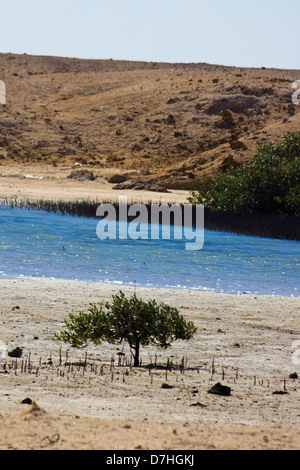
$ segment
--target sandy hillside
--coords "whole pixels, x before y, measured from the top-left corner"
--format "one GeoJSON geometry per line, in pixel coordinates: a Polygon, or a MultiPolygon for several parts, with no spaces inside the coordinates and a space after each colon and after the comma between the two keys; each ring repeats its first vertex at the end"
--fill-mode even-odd
{"type": "MultiPolygon", "coordinates": [[[[297,70],[249,69],[202,64],[174,64],[92,60],[7,54],[0,54],[0,79],[6,82],[7,105],[0,108],[0,174],[4,175],[17,173],[20,165],[27,165],[27,173],[34,174],[44,164],[53,168],[65,168],[70,175],[73,169],[92,172],[92,178],[110,180],[113,176],[112,183],[130,187],[159,189],[159,185],[175,189],[189,187],[197,177],[226,169],[229,165],[246,161],[255,154],[257,144],[261,139],[276,140],[289,131],[299,131],[299,107],[292,104],[292,83],[300,77],[297,70]]],[[[91,173],[87,173],[80,177],[87,178],[91,173]]]]}

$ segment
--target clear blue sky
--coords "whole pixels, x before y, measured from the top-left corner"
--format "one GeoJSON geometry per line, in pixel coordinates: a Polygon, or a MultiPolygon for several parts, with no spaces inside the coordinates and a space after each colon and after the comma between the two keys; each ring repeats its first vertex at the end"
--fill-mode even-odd
{"type": "Polygon", "coordinates": [[[216,64],[243,66],[289,68],[300,69],[300,0],[294,0],[110,0],[0,0],[1,21],[0,30],[0,52],[6,52],[102,59],[112,58],[116,59],[176,62],[205,62],[216,64]]]}

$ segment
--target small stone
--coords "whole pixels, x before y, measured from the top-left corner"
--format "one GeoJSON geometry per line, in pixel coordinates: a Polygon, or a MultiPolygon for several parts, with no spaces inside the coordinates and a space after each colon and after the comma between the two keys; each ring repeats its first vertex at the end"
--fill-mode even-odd
{"type": "Polygon", "coordinates": [[[168,116],[165,121],[167,123],[165,124],[174,125],[176,122],[174,116],[172,114],[168,115],[168,116]]]}
{"type": "Polygon", "coordinates": [[[161,388],[166,389],[170,389],[175,388],[173,386],[166,383],[163,383],[161,387],[161,388]]]}
{"type": "Polygon", "coordinates": [[[298,379],[298,375],[296,372],[291,374],[289,376],[290,379],[298,379]]]}
{"type": "Polygon", "coordinates": [[[216,383],[208,392],[208,393],[223,396],[230,396],[231,392],[231,388],[230,387],[221,385],[221,383],[216,383]]]}
{"type": "Polygon", "coordinates": [[[24,404],[32,405],[30,404],[32,404],[32,400],[30,398],[26,398],[24,399],[23,399],[21,403],[24,404]]]}
{"type": "Polygon", "coordinates": [[[18,347],[13,350],[9,352],[8,351],[8,355],[9,357],[20,358],[22,356],[23,350],[20,348],[18,347]]]}

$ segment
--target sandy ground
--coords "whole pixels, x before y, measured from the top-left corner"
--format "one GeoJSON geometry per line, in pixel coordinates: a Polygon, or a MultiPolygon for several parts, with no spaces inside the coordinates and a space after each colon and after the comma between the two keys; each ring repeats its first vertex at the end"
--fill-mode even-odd
{"type": "Polygon", "coordinates": [[[16,166],[11,164],[6,166],[1,166],[0,183],[0,198],[17,199],[39,200],[43,199],[55,201],[75,201],[80,200],[106,202],[118,202],[120,197],[125,195],[128,199],[128,203],[148,203],[148,202],[165,204],[168,203],[187,203],[187,198],[190,192],[183,190],[171,190],[167,193],[139,190],[121,190],[113,189],[114,185],[109,183],[104,179],[100,179],[96,181],[76,181],[66,178],[72,170],[72,166],[67,166],[56,168],[40,165],[20,165],[16,166]]]}
{"type": "MultiPolygon", "coordinates": [[[[138,288],[137,294],[145,299],[153,298],[177,306],[186,318],[193,320],[199,329],[191,342],[178,341],[168,350],[158,350],[150,346],[142,350],[142,367],[135,369],[130,367],[130,352],[127,346],[111,346],[104,343],[97,348],[91,345],[85,350],[76,350],[54,340],[54,335],[62,329],[64,320],[71,311],[87,310],[89,304],[108,299],[119,290],[118,286],[70,281],[32,278],[0,281],[1,302],[0,307],[1,340],[5,342],[8,352],[19,346],[24,352],[18,360],[8,357],[6,374],[2,368],[0,376],[0,449],[162,449],[300,449],[299,380],[289,378],[290,373],[299,372],[299,366],[293,363],[293,342],[300,339],[300,299],[296,298],[220,294],[178,290],[138,288]],[[208,390],[217,382],[231,387],[231,395],[227,397],[208,394],[208,390]],[[22,404],[24,398],[30,398],[38,407],[22,404]],[[175,365],[171,372],[164,369],[168,359],[175,365]],[[185,366],[184,372],[178,369],[183,357],[185,366]],[[165,382],[172,388],[161,388],[165,382]],[[148,367],[156,362],[156,367],[148,367]]],[[[125,294],[133,293],[133,288],[124,287],[125,294]]]]}

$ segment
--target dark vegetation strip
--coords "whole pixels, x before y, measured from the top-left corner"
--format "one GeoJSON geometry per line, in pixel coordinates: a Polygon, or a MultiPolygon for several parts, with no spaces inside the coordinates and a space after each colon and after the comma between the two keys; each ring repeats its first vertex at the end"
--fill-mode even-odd
{"type": "MultiPolygon", "coordinates": [[[[269,238],[273,238],[298,241],[300,240],[300,217],[294,216],[283,216],[279,214],[267,214],[255,212],[242,212],[238,213],[227,211],[214,211],[205,207],[205,228],[209,230],[217,231],[269,238]]],[[[39,210],[66,215],[85,217],[92,218],[96,218],[96,211],[101,202],[94,201],[87,201],[73,202],[41,200],[33,201],[28,200],[2,199],[0,203],[11,208],[17,207],[32,210],[39,210]]],[[[117,221],[119,214],[119,204],[114,201],[110,202],[106,203],[113,205],[116,211],[117,221]]],[[[146,205],[149,216],[148,220],[151,224],[151,204],[149,201],[146,205]]],[[[196,222],[195,213],[195,207],[193,207],[193,215],[194,227],[196,222]]],[[[171,212],[170,222],[172,225],[174,220],[171,212]]],[[[129,222],[135,219],[135,217],[128,217],[129,222]]],[[[182,211],[184,206],[180,204],[182,211]]]]}
{"type": "Polygon", "coordinates": [[[251,213],[247,212],[243,212],[237,213],[225,211],[215,211],[205,208],[205,229],[241,234],[260,237],[299,241],[300,239],[300,217],[292,216],[282,216],[278,214],[266,214],[255,212],[251,213]]]}

